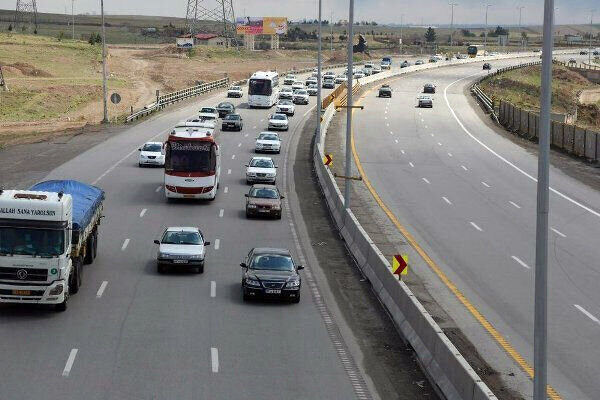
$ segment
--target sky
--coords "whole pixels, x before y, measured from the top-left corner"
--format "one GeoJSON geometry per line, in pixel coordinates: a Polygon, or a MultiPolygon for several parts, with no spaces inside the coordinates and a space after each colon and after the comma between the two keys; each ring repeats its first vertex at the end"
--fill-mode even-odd
{"type": "MultiPolygon", "coordinates": [[[[355,0],[355,20],[374,20],[380,23],[396,23],[434,25],[449,24],[451,19],[451,8],[448,0],[355,0]]],[[[488,24],[493,25],[517,25],[519,21],[519,6],[525,7],[522,11],[523,24],[542,25],[544,0],[487,0],[451,0],[458,4],[454,9],[454,24],[483,24],[485,20],[485,12],[486,4],[491,4],[488,14],[488,24]]],[[[286,16],[292,20],[317,17],[318,0],[233,0],[235,13],[239,16],[286,16]]],[[[108,14],[135,14],[185,17],[187,0],[104,0],[105,10],[108,14]]],[[[600,0],[555,0],[556,24],[590,24],[590,10],[596,8],[595,21],[600,22],[600,0]]],[[[330,19],[333,12],[333,21],[348,18],[348,0],[323,0],[323,19],[330,19]]],[[[38,11],[43,12],[70,13],[71,0],[37,0],[38,11]]],[[[100,11],[100,0],[74,0],[76,13],[100,11]]],[[[11,9],[15,8],[16,0],[0,0],[0,8],[11,9]]],[[[216,0],[199,0],[206,4],[216,4],[216,0]]]]}

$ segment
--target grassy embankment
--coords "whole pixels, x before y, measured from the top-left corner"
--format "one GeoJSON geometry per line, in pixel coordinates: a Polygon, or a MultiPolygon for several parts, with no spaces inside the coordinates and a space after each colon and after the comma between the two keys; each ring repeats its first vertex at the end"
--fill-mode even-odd
{"type": "MultiPolygon", "coordinates": [[[[579,94],[585,90],[596,89],[600,86],[591,82],[582,76],[562,66],[554,65],[553,70],[552,93],[552,102],[553,112],[560,113],[573,112],[577,108],[578,118],[577,125],[600,131],[600,100],[594,104],[578,104],[579,94]]],[[[541,81],[540,66],[532,66],[502,73],[484,81],[481,86],[486,93],[497,100],[504,100],[523,108],[539,112],[539,107],[541,91],[541,81]]]]}

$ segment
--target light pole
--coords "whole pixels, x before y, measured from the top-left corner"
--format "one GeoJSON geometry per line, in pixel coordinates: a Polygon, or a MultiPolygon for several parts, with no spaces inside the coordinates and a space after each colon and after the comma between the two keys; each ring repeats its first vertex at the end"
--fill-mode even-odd
{"type": "Polygon", "coordinates": [[[403,19],[404,15],[402,13],[401,16],[400,33],[400,50],[402,54],[403,44],[403,19]]]}
{"type": "Polygon", "coordinates": [[[592,44],[593,28],[593,21],[594,11],[596,10],[591,10],[590,25],[589,47],[588,56],[588,64],[592,65],[591,64],[592,44]]]}
{"type": "Polygon", "coordinates": [[[519,10],[519,30],[521,37],[520,36],[522,51],[524,51],[525,41],[523,36],[522,25],[522,10],[526,7],[524,6],[520,6],[516,8],[519,10]]]}
{"type": "Polygon", "coordinates": [[[453,26],[454,22],[454,6],[458,6],[458,3],[449,3],[449,4],[451,7],[451,26],[450,41],[450,45],[451,49],[453,45],[453,34],[454,30],[453,26]]]}
{"type": "Polygon", "coordinates": [[[541,105],[539,137],[537,199],[536,244],[535,286],[534,319],[534,400],[547,400],[547,304],[548,276],[547,272],[548,250],[549,185],[549,168],[551,96],[552,72],[553,31],[554,17],[554,0],[545,0],[544,15],[541,86],[541,105]]]}
{"type": "Polygon", "coordinates": [[[331,11],[330,20],[329,22],[331,31],[330,42],[330,50],[333,55],[333,52],[333,15],[333,11],[331,11]]]}
{"type": "Polygon", "coordinates": [[[488,8],[492,6],[491,4],[487,4],[486,6],[485,21],[485,30],[484,34],[485,38],[484,39],[484,54],[483,52],[484,61],[487,51],[487,45],[488,25],[488,8]]]}
{"type": "Polygon", "coordinates": [[[72,39],[74,42],[75,38],[75,28],[74,11],[74,0],[72,0],[72,39]]]}
{"type": "MultiPolygon", "coordinates": [[[[347,50],[347,66],[348,70],[347,89],[347,116],[346,137],[346,141],[345,145],[346,149],[345,166],[345,173],[346,177],[350,177],[352,174],[352,166],[351,149],[352,133],[353,95],[352,91],[353,87],[353,36],[354,4],[354,0],[350,0],[349,3],[348,39],[347,50]]],[[[352,184],[351,179],[345,179],[344,198],[344,207],[348,210],[350,207],[351,184],[352,184]]]]}
{"type": "Polygon", "coordinates": [[[103,7],[104,0],[101,0],[101,9],[102,31],[102,60],[103,82],[103,118],[102,123],[108,123],[107,96],[107,88],[106,65],[106,45],[105,34],[104,11],[104,5],[103,7]]]}
{"type": "Polygon", "coordinates": [[[318,8],[318,45],[317,68],[317,85],[318,85],[316,110],[317,116],[317,136],[316,134],[317,143],[320,143],[321,139],[321,126],[322,104],[322,85],[321,81],[322,55],[322,37],[321,33],[322,29],[322,0],[319,0],[318,8]]]}

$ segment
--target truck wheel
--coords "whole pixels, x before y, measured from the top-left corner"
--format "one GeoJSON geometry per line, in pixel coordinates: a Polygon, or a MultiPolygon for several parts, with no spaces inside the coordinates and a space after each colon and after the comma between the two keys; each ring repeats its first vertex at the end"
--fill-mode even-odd
{"type": "Polygon", "coordinates": [[[92,233],[88,238],[87,242],[86,243],[86,251],[84,259],[84,264],[91,264],[93,261],[93,256],[94,240],[94,236],[92,233]]]}
{"type": "Polygon", "coordinates": [[[96,228],[93,235],[94,239],[93,254],[93,256],[94,260],[97,256],[98,242],[98,231],[96,228]]]}
{"type": "Polygon", "coordinates": [[[61,303],[55,305],[55,311],[59,312],[63,312],[66,311],[67,307],[67,303],[68,297],[65,297],[64,301],[61,303]]]}
{"type": "Polygon", "coordinates": [[[166,271],[165,267],[163,266],[165,265],[159,264],[157,266],[157,270],[159,274],[164,274],[166,271]]]}
{"type": "Polygon", "coordinates": [[[70,294],[75,294],[78,292],[81,285],[81,262],[80,258],[75,258],[72,263],[73,265],[73,269],[71,272],[69,279],[69,290],[68,288],[70,294]]]}
{"type": "Polygon", "coordinates": [[[199,274],[203,274],[204,272],[204,263],[202,263],[197,269],[197,273],[199,274]]]}

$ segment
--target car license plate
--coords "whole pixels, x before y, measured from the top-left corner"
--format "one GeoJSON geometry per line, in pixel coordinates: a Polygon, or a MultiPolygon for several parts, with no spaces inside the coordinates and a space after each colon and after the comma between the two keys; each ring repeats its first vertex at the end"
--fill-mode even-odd
{"type": "Polygon", "coordinates": [[[16,295],[27,296],[31,295],[31,291],[29,290],[13,290],[13,295],[16,295]]]}
{"type": "Polygon", "coordinates": [[[184,196],[182,197],[187,198],[195,198],[195,196],[191,194],[184,194],[184,196]]]}
{"type": "Polygon", "coordinates": [[[281,290],[279,289],[267,289],[266,288],[265,293],[270,294],[281,294],[281,290]]]}
{"type": "Polygon", "coordinates": [[[188,263],[188,260],[184,259],[176,259],[178,260],[173,260],[173,263],[178,264],[184,264],[188,263]]]}

